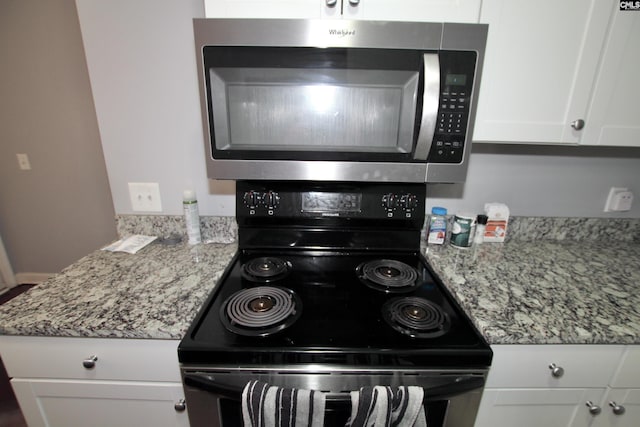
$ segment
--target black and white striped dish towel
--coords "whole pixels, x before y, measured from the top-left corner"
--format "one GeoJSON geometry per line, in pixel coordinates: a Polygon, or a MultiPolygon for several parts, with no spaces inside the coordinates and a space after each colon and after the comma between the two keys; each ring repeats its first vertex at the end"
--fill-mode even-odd
{"type": "Polygon", "coordinates": [[[242,394],[242,414],[245,427],[322,427],[324,423],[324,415],[326,398],[324,392],[276,387],[263,382],[254,380],[247,383],[242,394]]]}
{"type": "Polygon", "coordinates": [[[423,405],[424,390],[420,387],[412,386],[403,386],[395,388],[383,386],[374,387],[363,387],[358,391],[351,391],[352,410],[350,419],[347,423],[347,427],[386,427],[390,426],[405,427],[427,427],[425,412],[423,405]]]}

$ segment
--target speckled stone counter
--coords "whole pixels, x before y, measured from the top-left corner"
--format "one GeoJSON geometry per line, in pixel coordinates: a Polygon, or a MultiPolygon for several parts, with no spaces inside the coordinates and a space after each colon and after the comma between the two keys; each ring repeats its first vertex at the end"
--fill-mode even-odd
{"type": "MultiPolygon", "coordinates": [[[[503,244],[485,244],[469,249],[459,249],[449,246],[424,248],[426,256],[445,285],[459,302],[477,327],[491,344],[540,344],[571,343],[640,344],[640,219],[620,220],[554,218],[516,218],[510,222],[507,242],[503,244]]],[[[167,339],[181,339],[236,250],[235,240],[237,231],[231,218],[210,218],[202,219],[203,238],[220,242],[191,246],[181,243],[172,246],[156,241],[134,255],[97,251],[83,258],[44,283],[0,306],[0,334],[15,335],[167,339]]],[[[147,217],[124,216],[117,219],[120,235],[140,233],[169,237],[181,232],[183,228],[178,217],[151,216],[147,217]]]]}
{"type": "Polygon", "coordinates": [[[425,255],[436,272],[490,344],[640,344],[640,243],[631,241],[617,241],[601,242],[592,239],[581,241],[513,241],[503,244],[484,244],[468,249],[460,249],[450,246],[425,248],[425,255]]]}
{"type": "Polygon", "coordinates": [[[52,278],[0,306],[0,334],[17,335],[159,339],[182,339],[190,323],[223,272],[236,250],[236,244],[203,244],[192,246],[183,243],[168,245],[155,241],[135,254],[117,252],[97,251],[83,258],[52,278]]]}

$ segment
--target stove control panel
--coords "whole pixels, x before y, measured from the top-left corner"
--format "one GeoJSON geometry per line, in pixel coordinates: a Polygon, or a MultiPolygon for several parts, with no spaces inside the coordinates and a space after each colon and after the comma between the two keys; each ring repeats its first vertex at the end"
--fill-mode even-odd
{"type": "Polygon", "coordinates": [[[280,195],[275,191],[269,190],[265,191],[255,190],[244,191],[242,196],[242,200],[245,208],[248,209],[250,215],[256,215],[259,209],[268,215],[274,215],[280,203],[280,195]]]}
{"type": "Polygon", "coordinates": [[[417,195],[410,193],[398,194],[392,193],[383,194],[381,201],[381,205],[385,210],[388,217],[393,217],[399,215],[406,218],[410,218],[413,216],[416,209],[420,204],[417,195]]]}
{"type": "Polygon", "coordinates": [[[425,213],[426,188],[424,184],[348,183],[260,181],[238,181],[236,209],[238,217],[255,218],[251,221],[258,221],[262,218],[280,221],[301,219],[301,221],[328,219],[333,221],[342,220],[351,224],[359,220],[394,220],[420,222],[425,213]]]}

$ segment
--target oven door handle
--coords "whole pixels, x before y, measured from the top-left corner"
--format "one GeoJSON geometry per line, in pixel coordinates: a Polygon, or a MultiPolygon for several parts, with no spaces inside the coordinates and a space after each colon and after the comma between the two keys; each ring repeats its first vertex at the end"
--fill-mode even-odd
{"type": "MultiPolygon", "coordinates": [[[[485,384],[484,377],[468,377],[445,384],[429,388],[424,388],[424,403],[430,402],[446,400],[459,395],[483,388],[485,384]]],[[[185,385],[216,394],[235,401],[241,401],[243,390],[229,384],[225,384],[211,379],[205,374],[184,374],[183,379],[185,385]]],[[[350,395],[347,393],[328,393],[326,397],[327,403],[341,403],[350,402],[350,395]]]]}

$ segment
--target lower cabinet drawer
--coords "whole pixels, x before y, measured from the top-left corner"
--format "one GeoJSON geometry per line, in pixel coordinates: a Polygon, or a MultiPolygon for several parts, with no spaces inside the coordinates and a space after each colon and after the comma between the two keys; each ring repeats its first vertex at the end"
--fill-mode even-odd
{"type": "Polygon", "coordinates": [[[26,420],[30,427],[62,426],[131,427],[153,426],[158,427],[189,427],[188,418],[185,408],[181,405],[184,394],[180,383],[100,381],[35,379],[31,380],[13,379],[11,382],[26,420]]]}
{"type": "Polygon", "coordinates": [[[625,351],[620,367],[610,385],[613,387],[622,388],[636,388],[640,387],[640,346],[628,346],[625,351]]]}
{"type": "Polygon", "coordinates": [[[494,353],[492,365],[487,382],[487,387],[518,387],[544,388],[557,387],[567,388],[574,387],[602,387],[607,385],[615,372],[624,351],[624,346],[596,345],[496,345],[491,347],[494,353]]]}
{"type": "Polygon", "coordinates": [[[172,340],[99,339],[91,338],[65,338],[2,336],[0,340],[0,353],[9,376],[16,378],[55,378],[150,381],[164,381],[181,382],[177,355],[178,341],[172,340]]]}
{"type": "Polygon", "coordinates": [[[476,421],[475,427],[538,427],[543,426],[548,427],[588,426],[594,419],[595,415],[591,414],[587,405],[588,400],[598,405],[605,393],[605,389],[556,388],[550,389],[523,389],[485,389],[476,421]]]}

